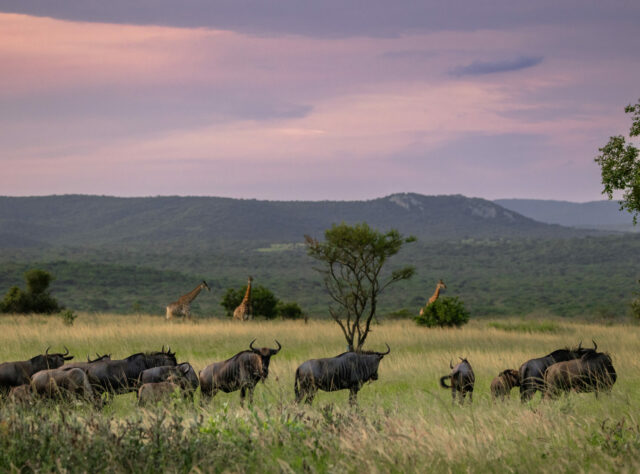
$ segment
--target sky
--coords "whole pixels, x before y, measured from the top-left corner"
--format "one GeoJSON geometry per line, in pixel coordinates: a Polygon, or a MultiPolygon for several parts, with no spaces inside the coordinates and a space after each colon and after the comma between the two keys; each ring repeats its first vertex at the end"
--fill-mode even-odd
{"type": "Polygon", "coordinates": [[[0,0],[0,195],[22,196],[77,193],[124,196],[200,195],[277,200],[362,200],[408,191],[429,195],[458,194],[489,199],[508,198],[556,199],[580,202],[603,199],[599,168],[593,160],[610,135],[627,134],[631,123],[623,107],[640,99],[640,4],[637,0],[604,2],[597,0],[480,1],[286,0],[109,0],[0,0]]]}

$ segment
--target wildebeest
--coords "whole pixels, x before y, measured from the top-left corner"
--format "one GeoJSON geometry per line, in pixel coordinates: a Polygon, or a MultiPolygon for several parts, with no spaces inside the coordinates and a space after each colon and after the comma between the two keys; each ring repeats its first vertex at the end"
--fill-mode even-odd
{"type": "Polygon", "coordinates": [[[295,375],[294,389],[297,403],[301,402],[305,398],[306,403],[311,404],[318,389],[325,391],[334,391],[346,389],[350,390],[349,401],[353,406],[357,400],[357,393],[365,382],[377,380],[379,363],[385,355],[390,354],[390,349],[387,343],[387,352],[366,351],[358,352],[346,352],[335,357],[309,360],[301,364],[297,369],[295,375]]]}
{"type": "Polygon", "coordinates": [[[193,368],[187,361],[174,366],[162,366],[144,370],[140,375],[139,382],[141,384],[165,382],[171,378],[173,382],[179,385],[183,389],[191,393],[196,390],[199,385],[199,379],[193,368]]]}
{"type": "Polygon", "coordinates": [[[87,365],[84,369],[94,390],[99,394],[104,392],[119,393],[124,393],[138,389],[138,379],[143,371],[150,368],[170,365],[174,366],[177,365],[175,354],[168,349],[165,353],[164,348],[160,352],[138,353],[121,360],[101,360],[87,365]]]}
{"type": "Polygon", "coordinates": [[[142,405],[148,403],[155,403],[160,401],[167,397],[176,391],[180,389],[179,385],[170,381],[164,381],[162,382],[151,382],[142,384],[138,390],[137,395],[138,403],[142,405]]]}
{"type": "Polygon", "coordinates": [[[281,350],[281,344],[276,340],[277,349],[272,349],[267,347],[257,348],[252,347],[255,339],[250,344],[250,349],[242,351],[227,360],[211,364],[199,372],[199,377],[202,394],[206,396],[215,396],[218,391],[229,393],[240,389],[241,404],[243,403],[247,390],[249,393],[249,401],[252,402],[254,389],[257,383],[266,379],[268,374],[270,358],[281,350]]]}
{"type": "Polygon", "coordinates": [[[597,346],[594,341],[594,349],[587,352],[581,358],[557,363],[550,366],[546,371],[544,376],[545,390],[545,398],[553,398],[562,392],[574,391],[579,392],[595,392],[596,396],[601,391],[610,391],[617,378],[617,375],[609,355],[601,352],[596,352],[597,346]]]}
{"type": "Polygon", "coordinates": [[[74,357],[68,355],[70,351],[66,348],[66,353],[61,353],[49,354],[49,347],[44,354],[38,355],[26,361],[7,362],[0,364],[0,393],[8,393],[11,387],[17,386],[30,383],[31,376],[35,373],[42,370],[58,368],[64,364],[65,360],[69,360],[74,357]]]}
{"type": "Polygon", "coordinates": [[[34,393],[47,398],[64,398],[71,394],[81,397],[88,400],[93,400],[94,393],[87,375],[83,369],[77,367],[64,370],[62,368],[43,370],[32,375],[31,382],[31,387],[34,393]]]}
{"type": "Polygon", "coordinates": [[[521,401],[525,402],[531,399],[536,391],[544,392],[544,374],[548,367],[558,362],[578,359],[587,352],[593,349],[582,348],[581,342],[578,347],[574,349],[559,349],[543,357],[529,360],[522,365],[519,370],[520,380],[520,389],[521,401]]]}
{"type": "Polygon", "coordinates": [[[467,359],[460,357],[461,362],[454,367],[450,360],[450,367],[453,371],[449,374],[440,378],[440,384],[442,388],[451,389],[452,393],[452,401],[454,404],[457,396],[459,397],[459,403],[463,405],[466,394],[468,393],[470,403],[472,402],[472,398],[475,380],[473,369],[467,359]],[[451,380],[451,384],[449,387],[445,382],[446,378],[451,380]]]}
{"type": "Polygon", "coordinates": [[[490,386],[491,393],[494,400],[499,397],[504,402],[505,397],[509,395],[513,387],[520,385],[519,371],[512,369],[506,369],[493,379],[490,386]]]}
{"type": "Polygon", "coordinates": [[[63,370],[68,370],[72,368],[78,368],[85,369],[89,365],[98,362],[107,360],[111,360],[111,355],[109,354],[102,355],[96,354],[96,359],[91,360],[89,356],[87,356],[87,362],[80,362],[66,363],[60,368],[63,370]]]}
{"type": "Polygon", "coordinates": [[[8,395],[8,399],[15,403],[19,403],[23,404],[30,403],[33,399],[33,394],[32,389],[30,384],[24,384],[12,387],[11,388],[8,395]]]}

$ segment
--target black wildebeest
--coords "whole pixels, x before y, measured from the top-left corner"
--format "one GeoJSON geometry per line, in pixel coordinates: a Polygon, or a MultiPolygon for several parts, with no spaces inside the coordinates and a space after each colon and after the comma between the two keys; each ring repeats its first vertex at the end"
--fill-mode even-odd
{"type": "Polygon", "coordinates": [[[472,402],[472,398],[475,380],[474,373],[470,364],[467,359],[460,357],[461,362],[454,367],[450,360],[450,367],[453,371],[449,374],[440,378],[440,384],[442,388],[451,389],[452,393],[452,401],[454,404],[457,396],[459,397],[459,403],[463,405],[466,394],[468,393],[470,403],[472,402]],[[446,385],[445,380],[450,378],[451,382],[451,386],[446,385]]]}
{"type": "Polygon", "coordinates": [[[504,402],[505,397],[509,395],[513,387],[520,386],[520,381],[519,372],[514,369],[506,369],[493,379],[490,385],[490,390],[494,401],[499,397],[504,402]]]}
{"type": "Polygon", "coordinates": [[[520,380],[520,393],[522,402],[530,400],[534,395],[536,391],[544,392],[544,374],[548,367],[556,363],[580,358],[587,352],[593,349],[582,348],[581,342],[578,347],[574,349],[565,348],[557,350],[543,357],[529,360],[522,365],[519,370],[520,380]]]}
{"type": "Polygon", "coordinates": [[[0,364],[0,393],[8,393],[12,387],[30,383],[31,377],[34,373],[43,370],[57,368],[63,365],[65,360],[69,360],[74,357],[69,355],[69,350],[65,348],[67,352],[61,353],[49,354],[49,347],[44,354],[38,355],[26,361],[7,362],[0,364]]]}
{"type": "Polygon", "coordinates": [[[33,392],[41,396],[49,398],[64,398],[71,394],[84,398],[88,400],[93,400],[94,393],[87,375],[83,369],[77,368],[64,369],[60,368],[40,371],[34,374],[31,378],[31,387],[33,392]]]}
{"type": "Polygon", "coordinates": [[[138,380],[142,371],[155,367],[171,365],[175,366],[177,363],[175,356],[169,349],[165,352],[164,348],[158,352],[140,353],[134,354],[124,359],[118,360],[101,360],[87,365],[84,369],[94,390],[99,394],[106,392],[115,393],[124,393],[138,389],[138,380]]]}
{"type": "Polygon", "coordinates": [[[597,352],[597,345],[594,341],[594,349],[587,352],[579,359],[561,362],[551,365],[546,371],[544,376],[545,390],[545,398],[555,398],[562,392],[568,392],[572,390],[578,392],[595,392],[596,398],[599,391],[610,391],[617,378],[617,375],[609,355],[601,352],[597,352]]]}
{"type": "Polygon", "coordinates": [[[334,391],[346,389],[350,390],[349,401],[353,406],[357,400],[357,393],[365,382],[377,380],[379,363],[385,355],[390,354],[390,349],[387,343],[387,352],[366,351],[358,352],[347,352],[331,358],[311,359],[301,364],[297,369],[295,375],[294,389],[297,403],[306,398],[306,403],[311,404],[318,389],[325,391],[334,391]]]}
{"type": "Polygon", "coordinates": [[[266,379],[268,374],[270,359],[273,355],[277,354],[282,347],[276,339],[277,349],[272,349],[267,347],[257,348],[252,347],[255,339],[250,344],[250,350],[245,350],[224,361],[213,363],[200,371],[199,376],[202,394],[206,396],[215,396],[219,390],[229,393],[240,389],[241,403],[243,403],[247,390],[249,393],[249,401],[252,402],[254,389],[257,383],[266,379]]]}
{"type": "Polygon", "coordinates": [[[187,361],[174,366],[161,366],[145,370],[140,374],[139,383],[141,384],[165,382],[170,378],[184,389],[191,393],[196,390],[199,385],[199,379],[193,368],[187,361]]]}
{"type": "Polygon", "coordinates": [[[60,368],[63,370],[68,370],[74,368],[78,368],[85,369],[89,365],[98,362],[107,360],[111,360],[111,355],[109,354],[102,355],[96,354],[96,359],[91,360],[89,356],[87,356],[87,362],[80,362],[66,363],[60,368]]]}

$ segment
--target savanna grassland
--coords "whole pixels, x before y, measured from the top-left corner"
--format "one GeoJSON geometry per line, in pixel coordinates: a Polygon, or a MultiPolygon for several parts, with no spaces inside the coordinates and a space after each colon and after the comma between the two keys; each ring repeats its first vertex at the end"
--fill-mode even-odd
{"type": "Polygon", "coordinates": [[[640,467],[640,362],[638,358],[640,327],[630,323],[601,324],[562,319],[526,319],[474,320],[462,329],[423,329],[408,321],[394,321],[375,326],[366,346],[372,350],[384,350],[387,341],[392,352],[381,361],[378,381],[365,385],[359,393],[357,410],[348,407],[348,392],[318,393],[312,408],[293,404],[294,371],[305,359],[337,355],[346,348],[338,327],[332,321],[236,323],[212,319],[191,323],[168,323],[159,317],[80,314],[73,327],[65,326],[59,318],[9,316],[0,318],[0,361],[28,359],[50,345],[57,350],[66,345],[79,360],[98,351],[119,359],[136,352],[170,346],[180,361],[189,361],[197,370],[248,347],[254,337],[259,345],[275,346],[274,339],[281,341],[282,351],[271,359],[269,380],[256,388],[254,406],[241,408],[238,393],[218,395],[210,402],[184,400],[175,397],[164,404],[142,410],[137,407],[134,394],[117,396],[100,411],[83,402],[47,402],[25,407],[4,403],[0,407],[0,471],[117,472],[246,472],[637,472],[640,467]],[[619,377],[610,395],[574,394],[555,402],[536,400],[522,406],[513,390],[511,401],[494,405],[489,396],[489,382],[501,369],[518,368],[523,361],[592,338],[611,355],[619,377]],[[450,393],[438,386],[438,378],[449,372],[449,360],[467,356],[476,373],[476,385],[473,406],[452,407],[450,393]]]}

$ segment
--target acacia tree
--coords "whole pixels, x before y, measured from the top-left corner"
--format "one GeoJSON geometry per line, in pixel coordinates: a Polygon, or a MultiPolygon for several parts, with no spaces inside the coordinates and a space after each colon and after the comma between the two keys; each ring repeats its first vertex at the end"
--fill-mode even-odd
{"type": "Polygon", "coordinates": [[[639,150],[631,141],[631,137],[640,137],[640,99],[636,105],[629,104],[625,108],[625,112],[633,115],[629,136],[629,142],[621,135],[610,137],[609,142],[603,147],[598,150],[602,153],[594,159],[601,166],[602,182],[604,188],[603,193],[607,194],[609,199],[613,198],[613,191],[623,191],[623,196],[620,202],[620,210],[624,209],[633,214],[633,222],[635,226],[640,210],[640,167],[639,150]]]}
{"type": "Polygon", "coordinates": [[[325,231],[325,241],[321,242],[305,234],[305,238],[308,254],[323,264],[320,268],[314,268],[323,275],[325,286],[333,302],[329,309],[330,314],[340,327],[346,339],[349,351],[361,350],[370,331],[371,321],[375,315],[379,296],[389,286],[400,281],[408,279],[414,274],[416,268],[409,266],[383,274],[383,268],[388,259],[399,252],[404,244],[415,241],[415,237],[402,237],[397,230],[392,230],[384,234],[372,229],[365,223],[352,226],[342,223],[325,231]]]}

